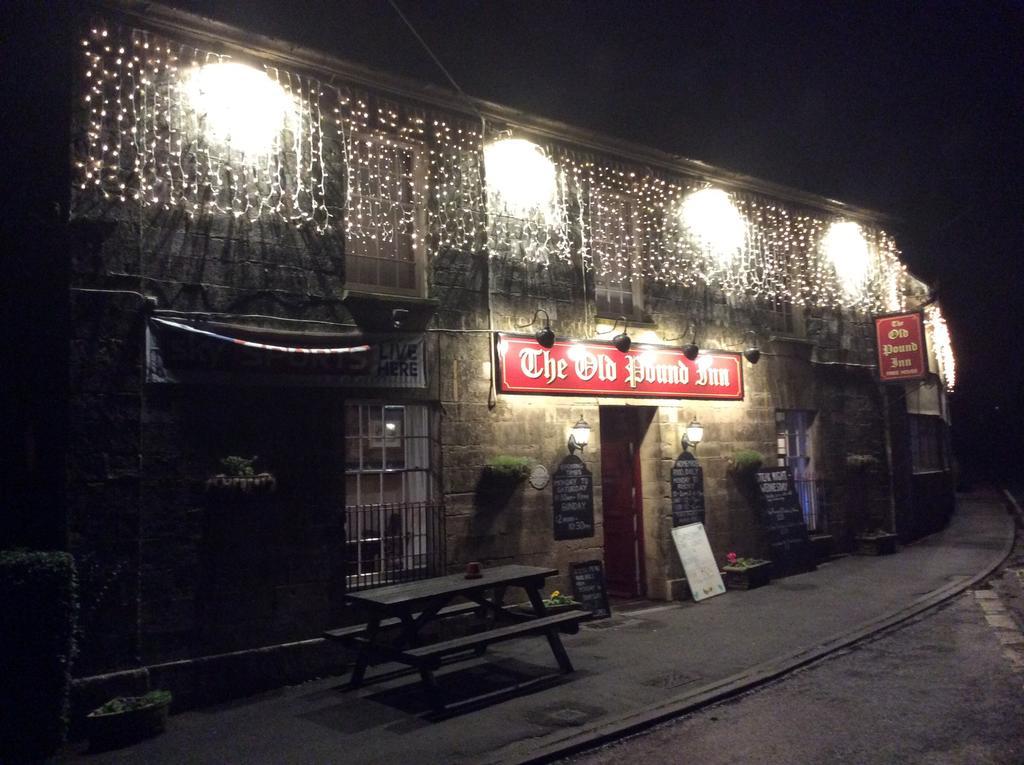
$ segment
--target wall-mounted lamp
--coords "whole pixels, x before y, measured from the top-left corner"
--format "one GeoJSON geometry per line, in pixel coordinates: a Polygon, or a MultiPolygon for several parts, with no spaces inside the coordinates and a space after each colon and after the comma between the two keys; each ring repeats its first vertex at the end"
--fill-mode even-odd
{"type": "Polygon", "coordinates": [[[616,349],[625,354],[631,347],[632,341],[628,334],[628,323],[626,317],[620,316],[613,324],[611,328],[604,332],[598,332],[598,334],[608,334],[614,331],[621,320],[623,327],[622,332],[616,335],[612,339],[612,343],[616,349]]]}
{"type": "Polygon", "coordinates": [[[625,353],[631,348],[631,339],[626,331],[627,327],[624,327],[623,332],[615,336],[612,341],[613,344],[619,352],[625,353]]]}
{"type": "Polygon", "coordinates": [[[761,352],[757,345],[757,340],[756,333],[748,330],[747,335],[753,335],[753,343],[743,351],[744,358],[751,364],[757,364],[761,356],[761,352]]]}
{"type": "Polygon", "coordinates": [[[682,446],[685,452],[691,445],[695,452],[698,445],[702,442],[704,434],[704,427],[694,418],[686,427],[682,440],[682,446]]]}
{"type": "Polygon", "coordinates": [[[577,450],[581,450],[585,448],[589,442],[591,431],[589,424],[581,416],[578,422],[573,426],[569,437],[568,446],[570,453],[574,453],[577,450]]]}
{"type": "Polygon", "coordinates": [[[684,334],[677,337],[667,338],[665,342],[672,342],[687,337],[691,337],[690,342],[683,346],[683,354],[688,360],[693,361],[699,356],[700,349],[696,342],[697,324],[695,320],[691,318],[687,330],[684,334]]]}
{"type": "Polygon", "coordinates": [[[530,321],[524,324],[517,325],[518,329],[533,325],[537,322],[538,314],[544,314],[544,324],[541,328],[537,329],[534,336],[539,345],[545,349],[549,349],[553,347],[555,340],[555,334],[550,325],[550,319],[548,313],[543,308],[538,308],[530,321]]]}

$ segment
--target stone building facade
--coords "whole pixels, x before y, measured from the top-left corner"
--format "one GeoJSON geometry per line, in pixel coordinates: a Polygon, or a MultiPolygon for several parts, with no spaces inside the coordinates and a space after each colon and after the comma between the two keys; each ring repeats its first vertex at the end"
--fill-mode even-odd
{"type": "Polygon", "coordinates": [[[852,550],[857,533],[887,528],[908,540],[942,524],[953,506],[944,391],[951,374],[939,343],[924,382],[880,384],[871,314],[925,309],[932,339],[943,325],[923,286],[904,271],[893,238],[877,214],[411,83],[151,5],[138,12],[130,4],[99,7],[77,27],[71,138],[73,164],[68,245],[70,320],[67,468],[68,545],[78,558],[83,590],[83,643],[75,675],[172,685],[181,697],[198,701],[329,670],[341,660],[318,636],[347,618],[343,597],[351,588],[462,569],[468,561],[533,563],[558,568],[564,590],[572,562],[603,560],[612,590],[625,597],[685,599],[687,586],[672,540],[672,476],[687,425],[699,420],[705,436],[694,454],[703,472],[704,522],[714,556],[770,554],[758,511],[731,468],[739,451],[757,451],[766,464],[792,468],[810,531],[837,552],[852,550]],[[739,396],[643,396],[628,388],[540,394],[503,393],[502,343],[522,336],[543,354],[534,334],[549,324],[561,347],[579,342],[613,360],[664,352],[696,379],[702,358],[732,359],[739,396]],[[571,428],[582,419],[592,428],[586,448],[572,450],[592,478],[592,524],[567,535],[557,531],[551,480],[568,459],[571,428]],[[842,256],[865,261],[854,274],[826,251],[833,224],[854,225],[861,244],[842,256]],[[497,476],[499,457],[535,472],[531,480],[507,481],[497,476]],[[687,200],[707,190],[711,206],[686,214],[687,200]],[[487,148],[499,144],[516,149],[510,163],[487,148]],[[633,341],[626,353],[610,343],[622,333],[633,341]],[[693,361],[678,358],[688,344],[702,351],[693,361]],[[724,245],[715,231],[740,232],[724,245]]]}

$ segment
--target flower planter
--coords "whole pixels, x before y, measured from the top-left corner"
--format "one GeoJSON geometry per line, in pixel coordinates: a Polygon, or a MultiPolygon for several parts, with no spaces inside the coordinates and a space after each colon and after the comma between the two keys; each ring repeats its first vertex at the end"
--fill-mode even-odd
{"type": "Polygon", "coordinates": [[[895,533],[860,535],[856,537],[856,554],[873,556],[894,554],[897,550],[897,544],[898,538],[895,533]]]}
{"type": "Polygon", "coordinates": [[[727,589],[736,590],[744,590],[757,588],[768,584],[771,580],[772,566],[770,561],[764,561],[755,565],[742,567],[728,566],[722,567],[723,579],[727,589]]]}
{"type": "Polygon", "coordinates": [[[164,694],[160,699],[148,704],[111,712],[103,712],[102,707],[88,714],[86,718],[86,728],[91,750],[96,751],[119,748],[157,735],[165,730],[169,707],[171,700],[170,694],[164,694]]]}

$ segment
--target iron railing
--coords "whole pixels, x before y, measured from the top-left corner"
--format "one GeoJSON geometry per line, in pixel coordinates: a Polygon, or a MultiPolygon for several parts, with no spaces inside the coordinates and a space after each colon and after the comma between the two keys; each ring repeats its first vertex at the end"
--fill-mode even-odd
{"type": "Polygon", "coordinates": [[[349,591],[394,583],[434,577],[444,573],[446,562],[444,504],[429,502],[379,504],[348,506],[345,510],[345,546],[346,584],[349,591]]]}
{"type": "Polygon", "coordinates": [[[832,496],[830,483],[820,479],[802,479],[794,481],[798,498],[801,506],[808,531],[812,533],[828,533],[828,519],[832,496]]]}

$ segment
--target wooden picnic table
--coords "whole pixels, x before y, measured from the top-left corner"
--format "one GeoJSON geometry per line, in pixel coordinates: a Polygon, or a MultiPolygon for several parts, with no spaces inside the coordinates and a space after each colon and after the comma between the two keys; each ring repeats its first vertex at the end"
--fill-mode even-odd
{"type": "Polygon", "coordinates": [[[354,688],[362,686],[368,666],[389,662],[400,662],[417,669],[436,709],[443,707],[433,673],[443,660],[466,653],[470,656],[483,654],[489,644],[529,636],[545,636],[561,671],[571,673],[573,667],[560,638],[560,631],[575,632],[587,613],[580,610],[547,615],[541,592],[545,579],[558,574],[557,569],[522,565],[505,565],[481,570],[480,578],[468,578],[462,573],[354,592],[345,596],[348,602],[363,609],[368,616],[365,624],[324,632],[326,638],[351,642],[359,648],[349,685],[354,688]],[[484,618],[484,629],[465,636],[424,644],[423,633],[427,626],[450,616],[472,612],[484,618]],[[515,613],[508,610],[502,600],[508,587],[519,587],[526,591],[533,613],[515,613]],[[465,599],[468,603],[452,604],[456,599],[465,599]]]}

